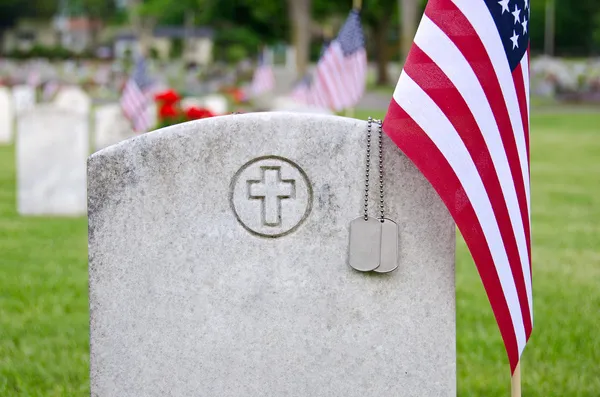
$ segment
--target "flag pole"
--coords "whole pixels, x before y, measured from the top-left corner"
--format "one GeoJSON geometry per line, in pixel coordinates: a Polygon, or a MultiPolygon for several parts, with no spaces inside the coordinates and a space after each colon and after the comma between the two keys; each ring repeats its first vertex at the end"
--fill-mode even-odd
{"type": "MultiPolygon", "coordinates": [[[[353,0],[353,9],[360,11],[362,7],[362,0],[353,0]]],[[[354,108],[348,108],[347,110],[346,108],[345,115],[346,117],[353,118],[354,116],[354,108]]]]}
{"type": "Polygon", "coordinates": [[[511,380],[511,397],[521,397],[521,379],[520,362],[519,362],[516,367],[511,380]]]}

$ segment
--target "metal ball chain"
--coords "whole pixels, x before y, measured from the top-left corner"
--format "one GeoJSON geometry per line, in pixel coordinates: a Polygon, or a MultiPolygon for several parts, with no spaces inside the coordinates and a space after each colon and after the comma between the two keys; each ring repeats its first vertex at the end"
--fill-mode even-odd
{"type": "Polygon", "coordinates": [[[380,203],[380,220],[383,224],[384,220],[384,185],[383,162],[383,139],[382,122],[381,120],[377,120],[379,127],[379,171],[380,203]]]}
{"type": "Polygon", "coordinates": [[[366,164],[365,185],[364,208],[364,220],[367,221],[368,219],[368,210],[369,188],[369,183],[370,161],[371,137],[372,126],[373,118],[368,116],[367,133],[367,143],[366,164]]]}
{"type": "Polygon", "coordinates": [[[379,154],[379,191],[380,203],[379,201],[380,222],[384,223],[384,187],[383,164],[383,155],[382,122],[381,120],[375,120],[370,116],[367,121],[367,145],[366,162],[365,185],[364,208],[364,220],[368,221],[368,210],[369,188],[370,169],[371,161],[371,148],[372,126],[373,122],[377,123],[379,127],[378,136],[379,140],[378,144],[379,154]]]}

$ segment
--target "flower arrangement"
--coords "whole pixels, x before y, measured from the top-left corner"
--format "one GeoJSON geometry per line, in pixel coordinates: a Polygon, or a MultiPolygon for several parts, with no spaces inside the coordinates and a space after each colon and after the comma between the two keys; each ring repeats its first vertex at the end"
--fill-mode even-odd
{"type": "Polygon", "coordinates": [[[181,103],[181,96],[174,90],[170,89],[165,91],[157,93],[155,96],[155,100],[158,106],[158,124],[157,128],[162,128],[184,122],[216,116],[215,114],[208,109],[200,107],[193,106],[182,108],[181,103]]]}

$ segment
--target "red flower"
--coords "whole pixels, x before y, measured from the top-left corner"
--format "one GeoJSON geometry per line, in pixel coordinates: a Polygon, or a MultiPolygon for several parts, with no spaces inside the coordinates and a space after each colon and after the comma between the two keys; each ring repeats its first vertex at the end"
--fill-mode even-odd
{"type": "Polygon", "coordinates": [[[178,112],[174,105],[171,103],[165,103],[160,107],[159,111],[159,115],[161,119],[175,118],[178,116],[178,112]]]}
{"type": "Polygon", "coordinates": [[[186,115],[188,120],[194,120],[206,118],[215,116],[216,115],[209,110],[204,108],[193,107],[189,107],[191,108],[186,109],[186,115]]]}
{"type": "Polygon", "coordinates": [[[173,104],[180,100],[180,97],[178,93],[173,90],[169,90],[161,92],[155,95],[155,100],[161,102],[165,104],[173,104]]]}

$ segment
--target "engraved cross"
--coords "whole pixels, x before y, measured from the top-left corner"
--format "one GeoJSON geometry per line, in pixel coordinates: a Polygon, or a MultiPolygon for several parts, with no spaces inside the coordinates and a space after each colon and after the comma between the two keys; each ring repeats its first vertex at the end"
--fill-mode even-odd
{"type": "Polygon", "coordinates": [[[261,169],[261,180],[248,180],[248,197],[252,200],[262,200],[261,209],[262,225],[276,227],[281,225],[282,217],[282,200],[295,198],[296,190],[295,180],[287,180],[281,179],[281,168],[277,166],[263,166],[261,169]]]}

